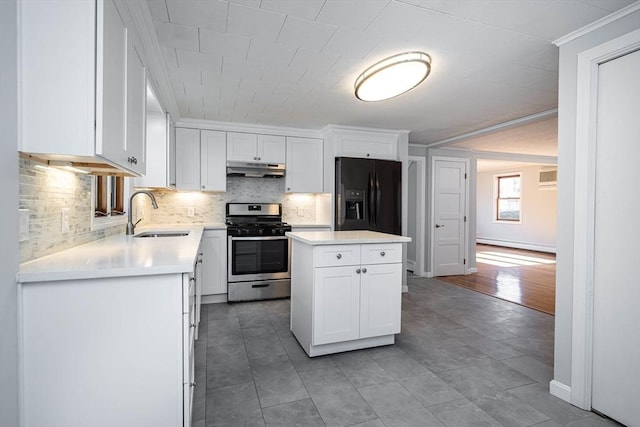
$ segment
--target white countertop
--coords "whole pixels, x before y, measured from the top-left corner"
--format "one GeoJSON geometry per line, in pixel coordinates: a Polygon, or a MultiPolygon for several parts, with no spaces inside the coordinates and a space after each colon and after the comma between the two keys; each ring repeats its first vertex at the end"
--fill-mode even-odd
{"type": "Polygon", "coordinates": [[[355,231],[319,231],[297,232],[287,232],[286,235],[292,239],[311,245],[357,244],[380,243],[402,243],[411,241],[411,238],[397,235],[363,230],[355,231]]]}
{"type": "Polygon", "coordinates": [[[151,226],[137,229],[136,234],[152,230],[162,230],[189,231],[189,235],[180,237],[136,238],[132,236],[118,235],[99,240],[38,259],[21,264],[16,278],[21,283],[66,280],[181,273],[192,271],[197,254],[204,227],[200,225],[164,226],[151,226]]]}
{"type": "Polygon", "coordinates": [[[331,224],[321,224],[301,223],[298,224],[294,223],[289,223],[290,226],[294,228],[331,228],[331,224]]]}

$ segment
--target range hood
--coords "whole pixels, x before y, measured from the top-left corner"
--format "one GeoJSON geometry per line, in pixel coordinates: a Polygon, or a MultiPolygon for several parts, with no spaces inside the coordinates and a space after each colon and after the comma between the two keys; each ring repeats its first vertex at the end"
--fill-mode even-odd
{"type": "Polygon", "coordinates": [[[260,178],[267,177],[282,178],[285,174],[285,164],[256,163],[241,162],[227,162],[227,176],[236,176],[260,178]]]}

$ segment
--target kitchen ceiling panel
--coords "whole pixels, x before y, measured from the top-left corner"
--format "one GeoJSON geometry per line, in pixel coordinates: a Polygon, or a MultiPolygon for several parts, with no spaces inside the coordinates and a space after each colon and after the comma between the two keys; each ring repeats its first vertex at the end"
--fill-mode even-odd
{"type": "Polygon", "coordinates": [[[200,52],[219,56],[221,58],[223,57],[246,58],[249,47],[251,41],[250,37],[243,36],[227,33],[222,33],[205,29],[200,29],[200,52]]]}
{"type": "Polygon", "coordinates": [[[272,41],[275,41],[280,32],[286,16],[281,14],[271,12],[258,8],[245,6],[234,3],[230,3],[228,9],[227,28],[227,32],[238,35],[261,38],[272,41]]]}
{"type": "Polygon", "coordinates": [[[329,123],[410,130],[411,143],[429,144],[526,116],[557,108],[558,50],[550,41],[630,4],[633,0],[251,0],[244,1],[199,0],[149,0],[148,4],[173,93],[182,117],[237,121],[257,124],[320,129],[329,123]],[[432,71],[428,78],[414,90],[395,98],[375,103],[358,101],[352,92],[355,79],[365,68],[386,57],[408,50],[423,50],[432,56],[432,71]]]}
{"type": "Polygon", "coordinates": [[[199,52],[198,28],[161,22],[155,22],[155,27],[159,42],[163,46],[169,48],[177,48],[199,52]]]}
{"type": "Polygon", "coordinates": [[[308,20],[314,20],[322,8],[326,0],[307,0],[303,1],[281,0],[262,0],[260,7],[263,9],[293,17],[302,18],[308,20]]]}
{"type": "Polygon", "coordinates": [[[389,0],[327,0],[317,18],[317,21],[321,22],[358,30],[365,30],[367,27],[376,17],[390,2],[389,0]]]}
{"type": "Polygon", "coordinates": [[[166,0],[167,9],[170,22],[177,24],[208,29],[223,32],[226,30],[226,21],[228,4],[226,1],[210,0],[189,0],[189,6],[185,7],[185,0],[166,0]]]}
{"type": "Polygon", "coordinates": [[[337,28],[336,26],[323,24],[294,17],[287,17],[278,38],[278,42],[311,50],[320,51],[335,32],[337,28]]]}
{"type": "Polygon", "coordinates": [[[297,46],[273,42],[257,38],[253,38],[247,55],[248,60],[261,63],[267,63],[267,62],[284,65],[288,65],[292,59],[297,50],[297,46]]]}

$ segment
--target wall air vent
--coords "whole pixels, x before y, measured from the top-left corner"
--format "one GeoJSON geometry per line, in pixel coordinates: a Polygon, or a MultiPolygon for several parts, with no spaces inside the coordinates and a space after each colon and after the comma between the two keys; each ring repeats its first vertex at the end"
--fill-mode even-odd
{"type": "Polygon", "coordinates": [[[549,170],[541,170],[539,173],[539,189],[557,189],[557,169],[551,169],[549,170]]]}

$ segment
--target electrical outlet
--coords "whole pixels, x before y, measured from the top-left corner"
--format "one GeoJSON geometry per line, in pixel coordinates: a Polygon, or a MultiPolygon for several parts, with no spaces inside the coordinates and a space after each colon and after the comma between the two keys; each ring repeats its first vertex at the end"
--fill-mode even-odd
{"type": "Polygon", "coordinates": [[[70,231],[69,212],[69,208],[62,208],[61,213],[61,232],[66,232],[70,231]]]}
{"type": "Polygon", "coordinates": [[[304,216],[304,208],[300,206],[298,207],[297,208],[297,215],[300,216],[304,216]]]}
{"type": "Polygon", "coordinates": [[[187,216],[190,217],[194,217],[195,215],[195,208],[193,207],[187,207],[187,216]]]}
{"type": "Polygon", "coordinates": [[[29,213],[29,209],[19,209],[19,240],[20,242],[24,241],[29,240],[29,230],[30,222],[29,213]]]}

